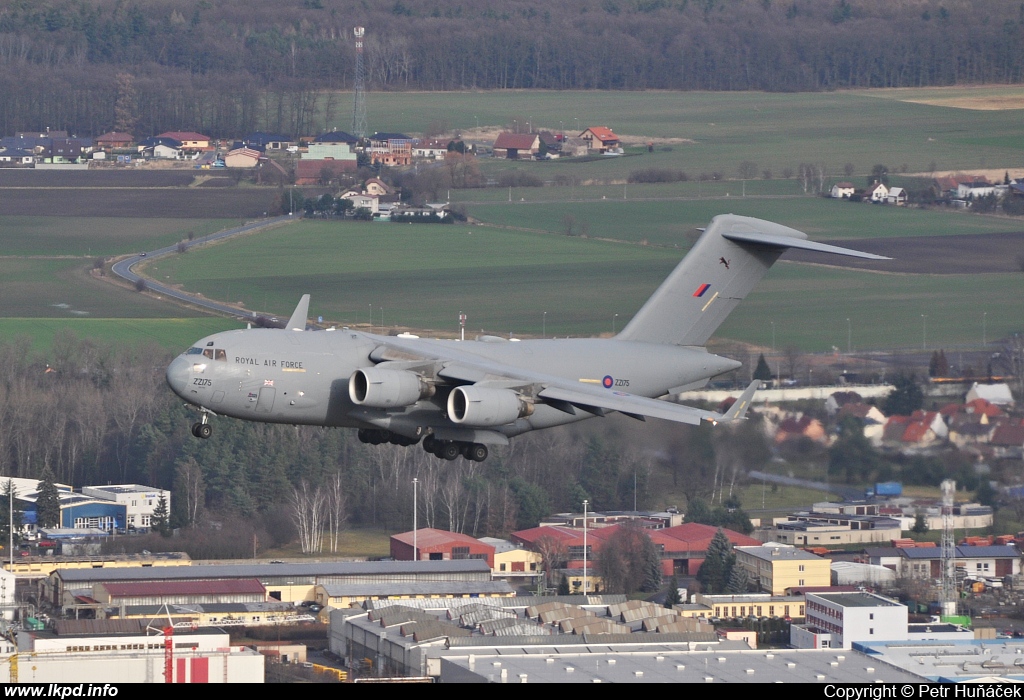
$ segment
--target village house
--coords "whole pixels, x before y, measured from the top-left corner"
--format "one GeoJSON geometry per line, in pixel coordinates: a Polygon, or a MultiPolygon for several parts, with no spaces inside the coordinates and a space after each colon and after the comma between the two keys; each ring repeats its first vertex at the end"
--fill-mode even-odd
{"type": "Polygon", "coordinates": [[[829,195],[833,198],[842,199],[849,199],[855,192],[855,188],[853,184],[848,182],[841,182],[834,184],[829,195]]]}
{"type": "Polygon", "coordinates": [[[34,154],[28,150],[16,148],[0,148],[0,167],[25,167],[33,165],[35,161],[34,154]]]}
{"type": "Polygon", "coordinates": [[[873,203],[885,203],[888,193],[888,188],[882,182],[876,182],[867,188],[863,197],[873,203]]]}
{"type": "Polygon", "coordinates": [[[256,167],[261,156],[260,152],[249,148],[239,148],[228,152],[224,158],[225,166],[229,168],[251,168],[256,167]]]}
{"type": "Polygon", "coordinates": [[[533,158],[540,151],[540,140],[538,134],[518,134],[510,132],[502,132],[495,141],[492,148],[495,157],[511,159],[533,158]]]}
{"type": "Polygon", "coordinates": [[[586,129],[580,134],[580,138],[586,141],[590,150],[596,152],[603,154],[610,152],[621,152],[620,143],[620,139],[612,130],[605,126],[594,126],[586,129]]]}
{"type": "Polygon", "coordinates": [[[900,187],[891,187],[886,196],[886,203],[891,205],[904,206],[908,203],[908,196],[906,190],[900,187]]]}
{"type": "Polygon", "coordinates": [[[434,160],[444,160],[448,152],[448,142],[436,139],[428,139],[420,142],[412,147],[412,156],[415,158],[422,158],[434,160]]]}
{"type": "Polygon", "coordinates": [[[179,142],[182,152],[187,153],[196,153],[212,149],[210,137],[195,132],[181,131],[172,131],[157,135],[159,138],[166,138],[173,139],[179,142]]]}
{"type": "Polygon", "coordinates": [[[99,136],[94,139],[95,147],[103,149],[122,149],[129,148],[134,141],[134,137],[130,133],[112,131],[99,136]]]}
{"type": "Polygon", "coordinates": [[[982,384],[975,382],[967,393],[965,401],[969,403],[977,399],[983,399],[992,404],[1011,406],[1015,403],[1009,387],[1006,383],[982,384]]]}
{"type": "Polygon", "coordinates": [[[411,164],[413,139],[405,134],[397,133],[377,132],[370,137],[370,154],[372,163],[388,166],[405,166],[411,164]]]}

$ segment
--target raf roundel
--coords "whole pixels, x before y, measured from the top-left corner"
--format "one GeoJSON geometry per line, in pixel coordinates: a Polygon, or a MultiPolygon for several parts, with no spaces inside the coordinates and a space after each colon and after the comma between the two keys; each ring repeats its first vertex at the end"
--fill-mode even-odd
{"type": "Polygon", "coordinates": [[[606,388],[611,388],[614,384],[614,379],[610,375],[606,375],[602,381],[602,385],[606,388]]]}

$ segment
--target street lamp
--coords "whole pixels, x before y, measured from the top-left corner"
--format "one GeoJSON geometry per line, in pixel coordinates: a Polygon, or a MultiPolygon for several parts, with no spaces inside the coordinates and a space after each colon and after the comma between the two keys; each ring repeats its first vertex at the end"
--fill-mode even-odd
{"type": "Polygon", "coordinates": [[[987,312],[983,312],[983,347],[987,347],[987,312]]]}
{"type": "Polygon", "coordinates": [[[417,494],[418,478],[414,478],[412,483],[414,488],[414,519],[413,528],[414,550],[414,561],[418,561],[418,549],[417,526],[417,494]]]}
{"type": "Polygon", "coordinates": [[[921,313],[922,323],[922,350],[926,350],[926,325],[927,315],[921,313]]]}
{"type": "Polygon", "coordinates": [[[613,315],[613,331],[612,335],[614,336],[616,333],[616,323],[618,315],[617,313],[613,315]]]}
{"type": "Polygon", "coordinates": [[[479,120],[477,115],[474,115],[474,117],[476,124],[476,128],[479,129],[479,120]]]}
{"type": "Polygon", "coordinates": [[[583,565],[582,588],[583,594],[586,595],[587,587],[587,535],[588,531],[587,526],[587,516],[588,500],[584,500],[583,503],[584,514],[583,525],[584,534],[583,543],[583,565]]]}
{"type": "Polygon", "coordinates": [[[774,354],[776,348],[776,344],[775,325],[774,321],[770,321],[771,328],[772,334],[772,350],[774,354]]]}
{"type": "Polygon", "coordinates": [[[852,330],[850,318],[847,318],[848,332],[848,346],[847,353],[850,354],[851,352],[851,348],[852,330]]]}
{"type": "Polygon", "coordinates": [[[547,312],[545,311],[543,312],[542,321],[542,338],[546,338],[546,316],[547,312]]]}

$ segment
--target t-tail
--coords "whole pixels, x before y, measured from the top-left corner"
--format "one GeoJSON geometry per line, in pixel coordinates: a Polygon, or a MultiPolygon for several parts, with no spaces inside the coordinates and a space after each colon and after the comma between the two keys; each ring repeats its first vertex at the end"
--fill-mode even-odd
{"type": "Polygon", "coordinates": [[[715,217],[691,250],[616,338],[623,340],[702,347],[727,317],[764,276],[775,261],[789,248],[794,248],[876,260],[886,260],[890,258],[807,240],[807,235],[795,229],[760,219],[729,214],[715,217]]]}

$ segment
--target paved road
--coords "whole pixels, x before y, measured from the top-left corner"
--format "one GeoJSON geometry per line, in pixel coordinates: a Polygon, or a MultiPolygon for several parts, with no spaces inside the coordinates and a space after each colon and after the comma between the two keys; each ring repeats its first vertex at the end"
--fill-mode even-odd
{"type": "MultiPolygon", "coordinates": [[[[147,289],[162,295],[168,296],[192,305],[248,320],[256,319],[257,313],[243,311],[234,306],[210,300],[172,288],[146,277],[147,289]]],[[[228,229],[185,243],[187,249],[206,243],[225,239],[264,228],[297,221],[301,217],[281,216],[248,223],[237,228],[228,229]]],[[[138,263],[178,253],[178,244],[128,257],[112,265],[112,272],[134,285],[141,277],[131,270],[138,263]]]]}
{"type": "Polygon", "coordinates": [[[802,487],[834,493],[848,500],[864,499],[864,489],[840,484],[828,484],[821,482],[756,471],[751,471],[748,475],[752,483],[761,480],[771,483],[802,487]]]}

